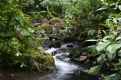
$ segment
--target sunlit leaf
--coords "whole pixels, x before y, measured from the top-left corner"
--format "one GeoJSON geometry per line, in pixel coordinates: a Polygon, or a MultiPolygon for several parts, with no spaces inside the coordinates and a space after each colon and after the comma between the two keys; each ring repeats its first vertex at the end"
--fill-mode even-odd
{"type": "Polygon", "coordinates": [[[115,58],[116,54],[116,52],[120,47],[121,49],[121,44],[111,44],[113,45],[109,45],[106,50],[108,51],[107,55],[110,60],[113,60],[111,59],[115,58]]]}
{"type": "Polygon", "coordinates": [[[113,18],[113,21],[116,25],[118,23],[116,18],[113,18]]]}
{"type": "Polygon", "coordinates": [[[111,42],[103,43],[105,42],[99,42],[96,48],[98,52],[105,50],[106,48],[111,42]]]}
{"type": "Polygon", "coordinates": [[[99,65],[97,66],[91,67],[89,71],[90,74],[98,74],[102,66],[103,65],[99,65]]]}
{"type": "Polygon", "coordinates": [[[98,12],[99,11],[103,11],[109,8],[107,7],[103,7],[96,10],[98,12]]]}
{"type": "Polygon", "coordinates": [[[116,38],[115,41],[121,40],[121,37],[120,36],[116,38]]]}
{"type": "Polygon", "coordinates": [[[121,10],[121,5],[119,5],[119,9],[121,10]]]}
{"type": "Polygon", "coordinates": [[[110,42],[110,40],[108,40],[112,37],[110,36],[106,36],[103,38],[103,42],[108,43],[106,42],[110,42]]]}
{"type": "Polygon", "coordinates": [[[16,54],[17,57],[23,55],[18,51],[16,54]]]}

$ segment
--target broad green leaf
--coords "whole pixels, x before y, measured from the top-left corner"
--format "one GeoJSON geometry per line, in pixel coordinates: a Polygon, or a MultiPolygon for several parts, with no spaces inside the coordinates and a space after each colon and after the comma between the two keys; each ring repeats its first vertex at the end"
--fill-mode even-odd
{"type": "Polygon", "coordinates": [[[121,12],[121,5],[119,5],[119,8],[121,12]]]}
{"type": "Polygon", "coordinates": [[[97,53],[96,46],[97,45],[90,45],[92,46],[88,46],[87,49],[93,53],[91,54],[93,54],[97,53]]]}
{"type": "Polygon", "coordinates": [[[113,21],[116,25],[118,23],[117,20],[117,18],[113,18],[113,21]]]}
{"type": "Polygon", "coordinates": [[[112,42],[103,43],[105,42],[99,42],[96,48],[98,52],[100,52],[104,50],[105,50],[105,48],[112,42]]]}
{"type": "Polygon", "coordinates": [[[107,42],[106,43],[111,41],[108,40],[112,37],[110,36],[106,36],[103,38],[103,42],[107,42]]]}
{"type": "Polygon", "coordinates": [[[116,53],[116,52],[120,47],[121,49],[121,44],[111,44],[113,45],[109,45],[106,50],[108,51],[107,55],[110,60],[111,60],[115,57],[116,53]]]}
{"type": "Polygon", "coordinates": [[[109,45],[107,48],[107,51],[110,53],[115,53],[117,49],[121,48],[121,44],[111,44],[113,45],[109,45]]]}
{"type": "Polygon", "coordinates": [[[89,71],[90,74],[98,74],[102,66],[103,65],[99,65],[97,66],[91,67],[89,71]]]}
{"type": "Polygon", "coordinates": [[[97,58],[97,62],[103,64],[105,61],[106,56],[107,55],[103,54],[101,55],[97,58]]]}
{"type": "Polygon", "coordinates": [[[120,36],[116,38],[115,41],[121,40],[121,37],[120,36]]]}

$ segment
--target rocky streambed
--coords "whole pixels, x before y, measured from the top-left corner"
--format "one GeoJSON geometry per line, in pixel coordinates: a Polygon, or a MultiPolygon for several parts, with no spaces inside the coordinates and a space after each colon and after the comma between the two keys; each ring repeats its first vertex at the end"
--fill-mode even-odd
{"type": "Polygon", "coordinates": [[[79,47],[77,43],[63,43],[59,48],[49,47],[51,48],[44,46],[43,48],[45,49],[46,53],[47,53],[53,56],[55,63],[55,69],[53,71],[46,74],[33,72],[25,71],[27,72],[16,70],[12,70],[0,69],[0,80],[98,80],[98,78],[99,77],[88,74],[88,70],[87,67],[84,66],[80,64],[77,64],[74,62],[68,57],[70,52],[70,49],[77,48],[79,47]]]}
{"type": "Polygon", "coordinates": [[[78,48],[79,47],[77,43],[67,43],[65,44],[61,44],[61,47],[57,48],[52,47],[48,49],[46,48],[47,49],[46,52],[53,55],[55,62],[55,70],[51,73],[40,78],[39,80],[98,80],[98,77],[88,74],[88,69],[86,67],[79,65],[75,63],[68,57],[70,52],[70,49],[74,48],[78,48]]]}

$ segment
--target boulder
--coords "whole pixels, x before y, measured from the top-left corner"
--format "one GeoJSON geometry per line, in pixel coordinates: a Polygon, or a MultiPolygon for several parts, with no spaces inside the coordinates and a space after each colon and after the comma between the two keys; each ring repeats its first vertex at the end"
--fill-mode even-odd
{"type": "Polygon", "coordinates": [[[72,48],[68,57],[71,58],[78,58],[81,54],[82,49],[80,48],[73,48],[73,50],[72,48]]]}
{"type": "Polygon", "coordinates": [[[45,71],[49,71],[53,70],[55,66],[53,57],[51,57],[53,56],[49,54],[41,51],[39,52],[34,53],[36,54],[36,55],[32,57],[32,68],[37,71],[41,72],[45,71]]]}

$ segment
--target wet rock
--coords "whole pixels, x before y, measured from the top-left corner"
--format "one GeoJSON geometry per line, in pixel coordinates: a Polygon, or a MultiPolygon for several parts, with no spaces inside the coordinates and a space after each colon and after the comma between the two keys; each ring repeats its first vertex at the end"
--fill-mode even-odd
{"type": "Polygon", "coordinates": [[[54,41],[50,43],[49,47],[53,47],[57,48],[61,47],[61,45],[60,41],[54,41]]]}
{"type": "Polygon", "coordinates": [[[72,58],[72,60],[79,62],[86,61],[88,57],[86,56],[81,56],[78,58],[72,58]]]}
{"type": "Polygon", "coordinates": [[[79,61],[84,61],[89,57],[86,56],[80,56],[79,61]]]}
{"type": "Polygon", "coordinates": [[[75,47],[71,44],[68,44],[66,47],[72,48],[75,47]]]}
{"type": "Polygon", "coordinates": [[[67,48],[60,48],[59,50],[63,52],[66,52],[67,50],[67,48]]]}
{"type": "Polygon", "coordinates": [[[75,61],[80,62],[86,62],[87,60],[91,60],[91,62],[94,58],[95,59],[92,54],[89,53],[87,49],[87,51],[82,48],[74,48],[76,49],[72,49],[69,55],[70,58],[75,61]]]}
{"type": "Polygon", "coordinates": [[[73,50],[72,48],[68,57],[71,58],[78,58],[81,54],[82,49],[80,48],[73,48],[73,50]]]}
{"type": "Polygon", "coordinates": [[[56,56],[57,59],[62,60],[63,60],[69,56],[67,54],[63,54],[60,56],[56,56]]]}
{"type": "Polygon", "coordinates": [[[36,70],[40,72],[45,71],[49,71],[53,70],[55,66],[53,57],[51,57],[53,56],[49,54],[41,51],[37,51],[39,52],[36,52],[34,56],[32,58],[32,64],[33,70],[36,70]]]}
{"type": "Polygon", "coordinates": [[[64,20],[63,20],[59,18],[55,17],[51,19],[50,18],[49,24],[54,26],[55,28],[60,29],[62,27],[64,27],[64,20]]]}
{"type": "Polygon", "coordinates": [[[59,53],[57,51],[53,51],[52,54],[53,56],[59,53]]]}

